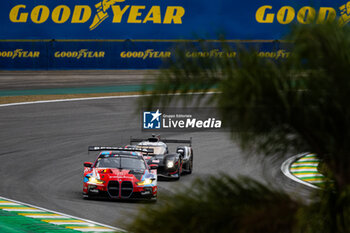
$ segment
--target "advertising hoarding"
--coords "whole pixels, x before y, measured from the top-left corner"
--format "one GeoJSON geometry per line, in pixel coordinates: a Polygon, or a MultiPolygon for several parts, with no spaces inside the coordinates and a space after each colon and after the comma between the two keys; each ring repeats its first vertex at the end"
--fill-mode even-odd
{"type": "Polygon", "coordinates": [[[195,42],[200,39],[213,43],[213,47],[220,48],[218,39],[221,35],[233,45],[239,42],[249,44],[259,45],[262,52],[276,53],[284,48],[281,43],[292,24],[305,24],[311,21],[320,23],[331,20],[338,20],[340,24],[345,25],[350,19],[350,2],[325,0],[318,1],[298,0],[235,1],[223,0],[214,1],[202,0],[53,0],[9,0],[1,2],[0,24],[2,29],[0,33],[0,51],[1,69],[151,69],[158,68],[162,63],[162,59],[174,56],[173,48],[180,44],[187,42],[195,42]]]}

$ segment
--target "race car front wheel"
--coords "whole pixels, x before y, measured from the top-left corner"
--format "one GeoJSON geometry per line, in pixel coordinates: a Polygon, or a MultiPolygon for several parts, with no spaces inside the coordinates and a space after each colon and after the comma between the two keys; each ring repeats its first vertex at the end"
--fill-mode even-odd
{"type": "MultiPolygon", "coordinates": [[[[176,175],[177,173],[177,178],[176,176],[175,180],[179,180],[181,175],[181,169],[180,165],[179,165],[178,169],[176,175]]],[[[178,163],[180,164],[180,162],[178,163]]]]}

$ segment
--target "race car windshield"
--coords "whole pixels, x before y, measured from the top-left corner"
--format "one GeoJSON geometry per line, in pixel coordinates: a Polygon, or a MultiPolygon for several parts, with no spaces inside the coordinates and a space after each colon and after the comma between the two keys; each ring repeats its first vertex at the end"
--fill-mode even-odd
{"type": "Polygon", "coordinates": [[[132,170],[145,170],[146,168],[144,161],[140,159],[135,158],[123,157],[110,157],[106,158],[99,158],[99,159],[96,164],[96,167],[99,168],[114,168],[132,170]]]}
{"type": "Polygon", "coordinates": [[[166,150],[166,148],[162,146],[152,146],[154,145],[150,146],[140,145],[136,147],[139,149],[153,149],[153,154],[165,154],[166,150]]]}

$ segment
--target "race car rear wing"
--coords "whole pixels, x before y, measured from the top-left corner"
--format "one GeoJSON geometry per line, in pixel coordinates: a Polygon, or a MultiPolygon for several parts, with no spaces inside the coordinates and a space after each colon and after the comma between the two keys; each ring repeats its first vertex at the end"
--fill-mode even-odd
{"type": "Polygon", "coordinates": [[[148,138],[134,138],[130,137],[130,144],[140,142],[147,141],[152,142],[156,142],[160,141],[166,143],[170,143],[185,144],[189,144],[190,147],[192,143],[192,136],[189,140],[183,139],[161,139],[152,135],[152,137],[148,138]]]}
{"type": "Polygon", "coordinates": [[[88,149],[88,151],[102,151],[106,150],[115,151],[133,151],[138,152],[147,153],[151,154],[155,152],[154,151],[153,148],[126,148],[122,147],[106,146],[89,146],[88,149]]]}

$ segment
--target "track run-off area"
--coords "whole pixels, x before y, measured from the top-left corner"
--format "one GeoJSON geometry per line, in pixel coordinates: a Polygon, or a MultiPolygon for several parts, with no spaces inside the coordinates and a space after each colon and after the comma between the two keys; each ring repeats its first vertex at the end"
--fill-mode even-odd
{"type": "MultiPolygon", "coordinates": [[[[0,105],[0,175],[2,179],[0,189],[0,196],[81,218],[104,224],[122,228],[133,220],[140,207],[146,207],[157,203],[100,200],[86,200],[82,198],[83,162],[88,161],[94,161],[96,154],[92,153],[88,154],[87,149],[89,145],[97,145],[120,146],[128,144],[130,136],[137,137],[147,137],[151,134],[141,131],[141,112],[136,111],[138,96],[121,96],[115,97],[81,99],[53,101],[10,105],[0,105]]],[[[307,196],[308,188],[289,179],[283,175],[280,169],[282,162],[292,155],[287,155],[283,158],[271,160],[261,160],[261,157],[244,153],[231,141],[229,132],[214,132],[199,131],[195,132],[176,132],[162,133],[162,136],[169,138],[193,138],[194,168],[193,174],[182,176],[179,181],[158,181],[159,197],[158,202],[162,202],[162,194],[169,194],[181,191],[188,187],[197,178],[205,179],[209,175],[218,175],[225,173],[237,177],[242,175],[251,177],[288,191],[296,195],[307,196]]],[[[175,150],[170,146],[170,151],[175,150]]]]}

